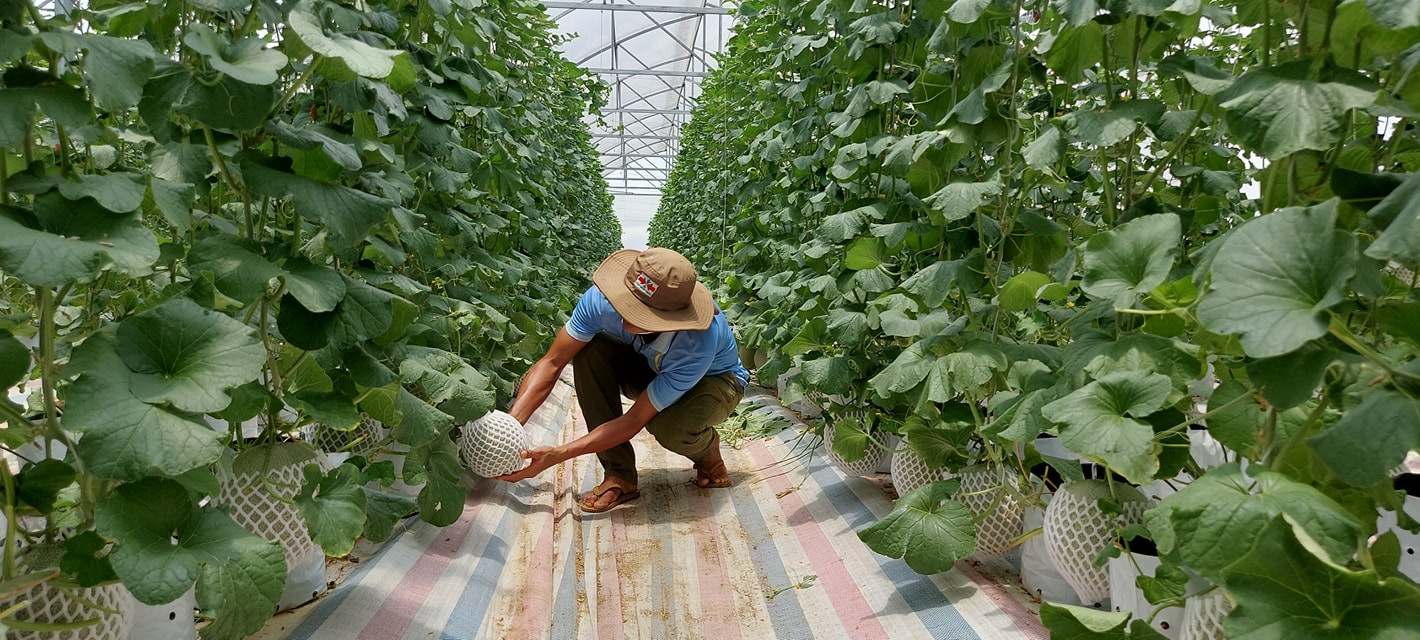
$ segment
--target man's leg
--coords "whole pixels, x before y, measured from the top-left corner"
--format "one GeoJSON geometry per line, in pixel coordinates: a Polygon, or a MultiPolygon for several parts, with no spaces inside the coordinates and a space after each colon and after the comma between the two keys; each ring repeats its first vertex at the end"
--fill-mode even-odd
{"type": "MultiPolygon", "coordinates": [[[[655,375],[643,357],[628,345],[606,336],[597,335],[573,359],[574,385],[579,405],[590,430],[623,415],[622,397],[636,397],[655,375]]],[[[617,477],[634,487],[638,481],[633,446],[628,442],[602,452],[598,456],[608,477],[617,477]]]]}
{"type": "Polygon", "coordinates": [[[717,480],[729,480],[720,456],[718,432],[714,428],[729,416],[742,398],[743,390],[731,373],[705,377],[682,397],[651,420],[646,428],[664,448],[690,459],[703,476],[710,476],[710,485],[725,486],[717,480]]]}

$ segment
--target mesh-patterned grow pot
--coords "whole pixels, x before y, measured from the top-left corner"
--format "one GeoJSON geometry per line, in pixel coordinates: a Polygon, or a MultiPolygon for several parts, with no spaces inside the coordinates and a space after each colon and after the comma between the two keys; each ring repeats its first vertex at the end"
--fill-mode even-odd
{"type": "Polygon", "coordinates": [[[1183,618],[1183,627],[1180,640],[1224,640],[1224,621],[1234,605],[1221,588],[1199,595],[1189,597],[1185,603],[1183,618]]]}
{"type": "MultiPolygon", "coordinates": [[[[870,436],[879,443],[868,443],[861,459],[851,462],[846,460],[832,448],[836,431],[834,421],[828,421],[824,431],[823,451],[825,459],[836,469],[847,477],[872,476],[890,462],[892,442],[883,442],[891,435],[881,431],[869,431],[870,436]]],[[[842,419],[849,420],[858,420],[861,425],[866,421],[866,411],[854,411],[846,414],[842,419]]]]}
{"type": "MultiPolygon", "coordinates": [[[[4,637],[8,640],[123,640],[129,637],[132,621],[134,600],[127,590],[119,583],[86,588],[72,587],[59,588],[49,581],[35,586],[19,596],[0,603],[0,608],[7,609],[19,602],[29,600],[30,606],[15,613],[14,618],[19,621],[49,624],[69,624],[97,618],[97,623],[78,628],[60,631],[31,631],[9,630],[4,637]]],[[[43,545],[37,548],[23,550],[18,564],[45,567],[57,565],[58,557],[64,550],[61,545],[43,545]]]]}
{"type": "Polygon", "coordinates": [[[1021,503],[1011,488],[1019,487],[1020,476],[1009,469],[979,464],[965,468],[960,474],[961,484],[956,497],[971,510],[975,517],[977,539],[976,550],[971,557],[983,561],[1000,557],[1008,551],[1013,543],[1022,533],[1024,511],[1021,503]]]}
{"type": "Polygon", "coordinates": [[[1100,608],[1107,604],[1110,592],[1109,574],[1106,568],[1093,566],[1094,559],[1115,536],[1117,528],[1125,524],[1142,522],[1143,513],[1148,507],[1148,500],[1137,488],[1115,482],[1112,493],[1109,481],[1101,479],[1088,479],[1067,484],[1058,490],[1046,508],[1044,526],[1044,537],[1051,560],[1085,605],[1100,608]],[[1119,504],[1122,514],[1105,514],[1097,503],[1102,499],[1112,499],[1119,504]]]}
{"type": "MultiPolygon", "coordinates": [[[[891,465],[891,480],[899,495],[904,495],[917,488],[937,481],[945,480],[955,476],[946,467],[935,469],[929,468],[919,455],[908,446],[901,446],[892,458],[891,465]]],[[[906,445],[905,438],[901,445],[906,445]]]]}
{"type": "Polygon", "coordinates": [[[287,581],[277,610],[291,609],[318,596],[327,589],[324,553],[312,540],[305,522],[296,507],[288,502],[297,495],[304,481],[303,468],[308,464],[320,462],[314,450],[303,443],[283,443],[255,447],[239,454],[233,464],[233,477],[222,481],[218,501],[229,506],[232,519],[254,534],[282,545],[287,566],[287,581]]]}
{"type": "Polygon", "coordinates": [[[335,429],[323,424],[312,424],[302,428],[302,437],[320,451],[328,453],[346,453],[359,456],[367,456],[374,452],[379,444],[388,434],[388,430],[376,421],[365,416],[354,429],[348,430],[335,429]]]}

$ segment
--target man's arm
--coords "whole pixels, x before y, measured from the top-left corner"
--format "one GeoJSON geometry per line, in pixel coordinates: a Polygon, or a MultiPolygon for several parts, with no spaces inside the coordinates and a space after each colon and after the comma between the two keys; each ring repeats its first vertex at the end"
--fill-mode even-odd
{"type": "Polygon", "coordinates": [[[508,413],[524,425],[531,416],[549,396],[556,381],[565,367],[586,344],[573,338],[563,326],[558,332],[547,353],[534,364],[525,375],[516,398],[508,413]]]}
{"type": "Polygon", "coordinates": [[[581,437],[556,447],[538,447],[522,452],[522,457],[530,461],[526,468],[498,478],[510,482],[514,482],[533,477],[548,468],[567,460],[584,454],[601,452],[628,441],[646,426],[659,412],[652,404],[647,393],[643,391],[626,413],[591,430],[581,437]]]}

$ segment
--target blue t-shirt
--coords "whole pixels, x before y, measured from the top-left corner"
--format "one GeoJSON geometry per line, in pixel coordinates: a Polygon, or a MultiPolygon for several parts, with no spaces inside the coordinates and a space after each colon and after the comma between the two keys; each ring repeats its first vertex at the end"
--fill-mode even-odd
{"type": "MultiPolygon", "coordinates": [[[[647,390],[652,405],[659,411],[663,411],[679,399],[706,376],[732,372],[742,387],[747,386],[750,375],[740,361],[736,343],[728,322],[717,308],[711,324],[706,330],[694,331],[665,332],[639,349],[656,375],[647,390]]],[[[624,330],[621,317],[602,292],[594,285],[580,298],[566,326],[569,336],[581,342],[590,342],[597,333],[606,334],[629,345],[634,344],[633,335],[624,330]]]]}

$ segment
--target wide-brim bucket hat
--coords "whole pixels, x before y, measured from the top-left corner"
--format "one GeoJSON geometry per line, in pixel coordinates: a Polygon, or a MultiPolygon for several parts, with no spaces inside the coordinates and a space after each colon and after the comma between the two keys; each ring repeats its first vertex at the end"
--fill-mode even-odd
{"type": "Polygon", "coordinates": [[[708,329],[716,312],[712,296],[706,287],[698,281],[694,267],[684,256],[673,250],[664,248],[650,248],[644,251],[625,249],[614,252],[599,265],[593,275],[593,281],[626,322],[651,332],[660,332],[708,329]]]}

